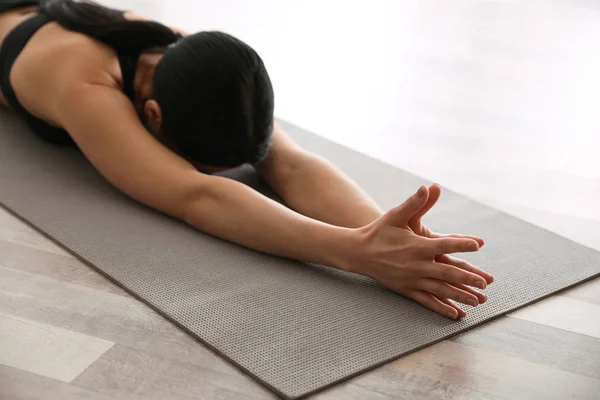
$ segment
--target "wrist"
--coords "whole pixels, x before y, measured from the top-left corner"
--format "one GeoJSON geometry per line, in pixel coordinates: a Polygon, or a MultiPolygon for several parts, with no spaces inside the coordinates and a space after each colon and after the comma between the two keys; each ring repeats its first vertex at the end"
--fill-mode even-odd
{"type": "Polygon", "coordinates": [[[360,229],[347,228],[335,226],[330,232],[327,232],[322,248],[322,264],[349,272],[355,272],[357,256],[357,252],[360,248],[360,229]]]}

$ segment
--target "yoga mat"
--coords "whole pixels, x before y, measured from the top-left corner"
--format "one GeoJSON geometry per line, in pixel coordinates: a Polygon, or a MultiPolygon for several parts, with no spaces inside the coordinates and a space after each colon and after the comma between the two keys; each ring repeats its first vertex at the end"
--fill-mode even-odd
{"type": "MultiPolygon", "coordinates": [[[[490,301],[474,309],[468,307],[468,317],[460,321],[453,321],[438,315],[380,286],[367,278],[325,267],[268,256],[209,236],[130,200],[106,183],[76,149],[56,147],[38,139],[18,120],[3,110],[0,114],[0,200],[2,204],[77,255],[281,396],[294,399],[309,394],[366,370],[460,332],[558,291],[598,275],[600,271],[600,253],[446,190],[440,202],[428,215],[427,222],[433,229],[443,232],[469,232],[485,238],[487,245],[478,254],[467,254],[465,258],[491,272],[497,280],[486,290],[490,301]]],[[[415,176],[282,122],[283,126],[300,145],[326,157],[339,166],[371,194],[382,207],[388,209],[400,203],[425,181],[415,176]]],[[[226,175],[267,191],[252,168],[241,168],[226,175]]]]}

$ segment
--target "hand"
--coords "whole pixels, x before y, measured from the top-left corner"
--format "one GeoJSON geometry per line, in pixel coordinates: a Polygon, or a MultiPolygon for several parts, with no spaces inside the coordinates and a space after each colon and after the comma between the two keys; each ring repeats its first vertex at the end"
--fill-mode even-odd
{"type": "MultiPolygon", "coordinates": [[[[446,237],[465,238],[476,240],[481,248],[485,244],[484,240],[476,236],[471,235],[453,234],[445,234],[435,233],[422,223],[422,217],[436,204],[440,197],[441,193],[441,188],[439,184],[434,184],[429,187],[428,198],[424,205],[409,221],[409,226],[414,233],[421,236],[431,238],[442,238],[446,237]]],[[[467,261],[444,254],[436,256],[435,261],[441,263],[447,264],[476,273],[484,278],[487,284],[491,284],[494,280],[493,276],[467,262],[467,261]]],[[[478,297],[479,304],[484,304],[487,300],[487,295],[460,284],[448,283],[462,289],[468,291],[478,297]]],[[[454,307],[458,313],[459,318],[466,316],[466,313],[449,299],[439,299],[454,307]]]]}
{"type": "Polygon", "coordinates": [[[441,186],[437,183],[430,186],[428,192],[428,196],[422,208],[414,215],[409,219],[409,226],[416,235],[432,238],[452,237],[461,238],[469,238],[477,241],[481,248],[485,243],[483,239],[472,235],[450,234],[441,234],[433,232],[422,223],[421,219],[438,201],[441,195],[441,186]]]}
{"type": "Polygon", "coordinates": [[[354,251],[348,270],[371,277],[386,287],[414,300],[434,311],[454,319],[459,317],[459,311],[451,300],[476,306],[481,302],[470,286],[483,289],[487,286],[486,279],[477,270],[471,270],[469,263],[455,265],[435,261],[437,257],[459,252],[473,252],[479,249],[478,241],[469,237],[424,237],[416,234],[410,227],[410,220],[421,211],[428,202],[429,190],[423,185],[420,190],[401,205],[393,209],[372,223],[356,230],[356,238],[358,242],[353,244],[354,251]]]}

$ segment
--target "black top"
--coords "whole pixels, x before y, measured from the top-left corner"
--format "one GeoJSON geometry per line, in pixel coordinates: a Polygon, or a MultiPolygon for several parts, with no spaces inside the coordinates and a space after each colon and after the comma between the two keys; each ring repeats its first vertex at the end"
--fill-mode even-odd
{"type": "MultiPolygon", "coordinates": [[[[7,101],[18,115],[25,121],[32,131],[43,139],[58,144],[74,144],[70,136],[64,129],[55,127],[29,113],[19,102],[10,82],[10,72],[14,62],[31,37],[43,26],[53,19],[49,16],[41,12],[20,24],[7,35],[0,49],[0,87],[7,101]]],[[[121,52],[117,52],[122,74],[124,92],[133,102],[134,98],[133,82],[139,57],[139,53],[134,54],[121,52]]]]}

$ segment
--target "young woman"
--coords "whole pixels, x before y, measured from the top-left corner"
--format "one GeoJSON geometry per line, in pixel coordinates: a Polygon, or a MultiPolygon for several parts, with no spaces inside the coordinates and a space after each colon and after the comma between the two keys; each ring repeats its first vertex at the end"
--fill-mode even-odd
{"type": "Polygon", "coordinates": [[[68,0],[0,0],[0,101],[20,116],[37,136],[53,144],[76,145],[104,177],[116,187],[138,201],[184,221],[202,231],[257,250],[289,258],[315,262],[372,277],[385,286],[453,319],[466,316],[454,301],[477,306],[487,298],[472,287],[484,288],[494,280],[489,274],[460,259],[452,258],[451,253],[477,251],[484,241],[472,236],[435,234],[421,224],[421,217],[435,204],[440,194],[440,186],[422,187],[403,204],[385,213],[353,182],[329,162],[298,147],[273,121],[274,97],[270,79],[260,57],[246,44],[222,32],[202,32],[185,36],[161,24],[91,3],[68,0]],[[210,173],[250,162],[292,209],[286,208],[242,184],[210,173]]]}

